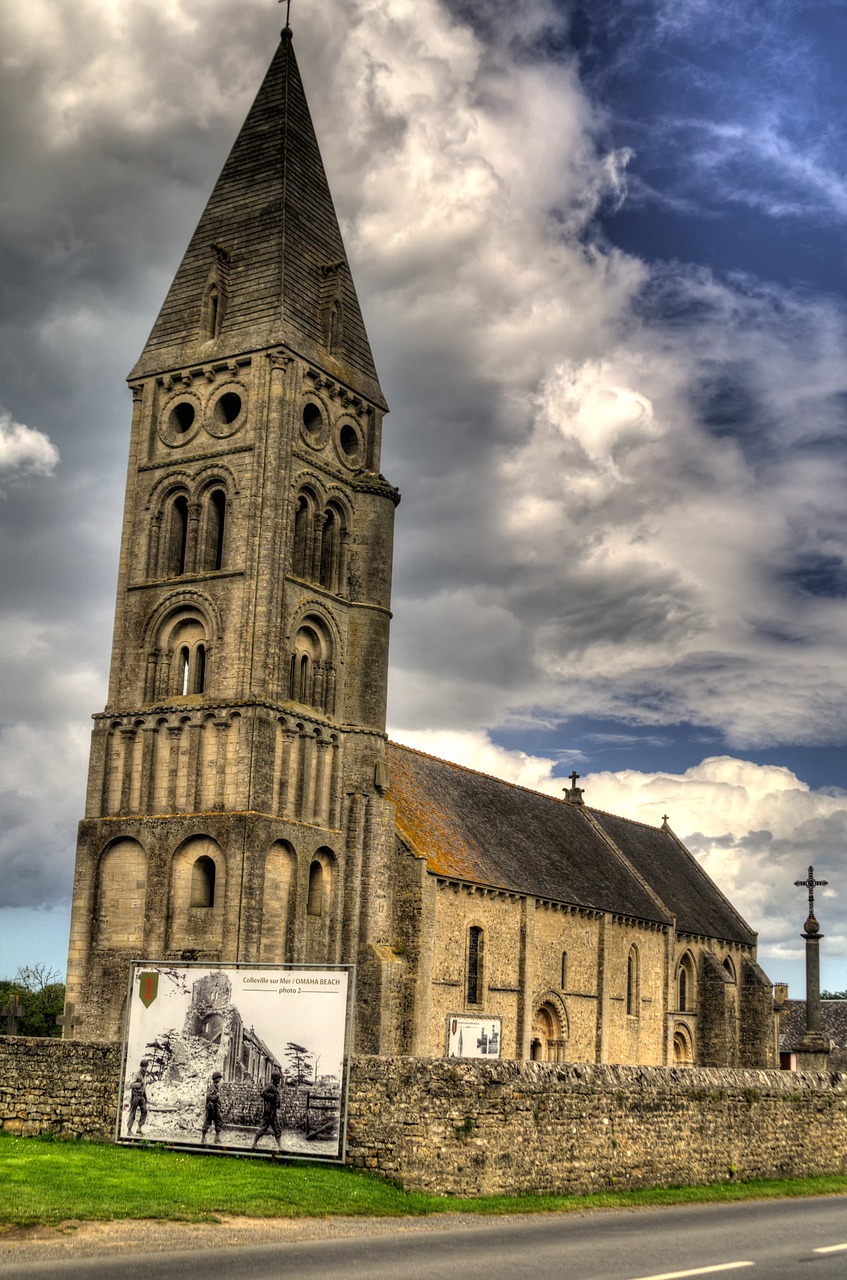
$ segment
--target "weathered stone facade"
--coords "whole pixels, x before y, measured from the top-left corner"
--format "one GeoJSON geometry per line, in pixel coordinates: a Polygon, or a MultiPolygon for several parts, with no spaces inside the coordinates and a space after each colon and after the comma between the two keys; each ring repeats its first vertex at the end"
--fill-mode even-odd
{"type": "MultiPolygon", "coordinates": [[[[386,997],[378,945],[386,933],[384,891],[393,844],[391,807],[385,799],[384,737],[393,516],[399,494],[379,475],[382,398],[287,31],[130,379],[134,404],[110,686],[106,710],[95,718],[86,809],[79,833],[68,977],[71,1034],[112,1040],[120,1036],[129,962],[132,957],[255,961],[357,962],[363,1009],[380,1009],[386,997]]],[[[357,1031],[362,1048],[381,1049],[379,1019],[363,1015],[357,1031]]]]}
{"type": "Polygon", "coordinates": [[[116,1041],[121,1034],[131,960],[357,964],[355,1044],[362,1053],[442,1055],[450,1014],[502,1020],[502,1054],[517,1059],[744,1066],[776,1063],[776,1039],[771,986],[756,965],[756,937],[665,824],[659,830],[589,810],[575,786],[564,801],[540,796],[386,742],[385,722],[395,490],[380,473],[382,421],[386,410],[287,28],[274,60],[202,216],[131,378],[133,414],[108,705],[95,717],[85,815],[79,829],[64,1028],[67,1036],[116,1041]]]}
{"type": "MultiPolygon", "coordinates": [[[[575,1193],[613,1188],[703,1184],[728,1180],[847,1173],[847,1077],[776,1071],[642,1068],[571,1064],[427,1060],[408,1057],[355,1057],[349,1093],[348,1163],[394,1178],[406,1188],[458,1195],[552,1192],[575,1193]]],[[[0,1037],[0,1126],[11,1133],[110,1139],[114,1132],[121,1056],[119,1046],[0,1037]]]]}

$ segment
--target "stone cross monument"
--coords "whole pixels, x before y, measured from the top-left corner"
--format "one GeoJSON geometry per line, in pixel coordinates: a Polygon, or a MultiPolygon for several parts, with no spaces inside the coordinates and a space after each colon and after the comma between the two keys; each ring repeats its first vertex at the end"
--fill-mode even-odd
{"type": "Polygon", "coordinates": [[[827,886],[828,881],[815,879],[813,867],[809,865],[807,879],[794,882],[796,887],[805,887],[808,891],[808,915],[804,926],[806,964],[806,1030],[798,1052],[798,1069],[826,1070],[826,1057],[831,1047],[821,1031],[820,988],[820,962],[819,945],[823,936],[820,932],[820,926],[814,914],[814,888],[827,886]]]}

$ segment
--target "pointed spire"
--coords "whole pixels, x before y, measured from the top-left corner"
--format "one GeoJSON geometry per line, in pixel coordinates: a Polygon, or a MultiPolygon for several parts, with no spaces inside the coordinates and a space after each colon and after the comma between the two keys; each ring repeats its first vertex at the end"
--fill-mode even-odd
{"type": "Polygon", "coordinates": [[[205,209],[131,378],[139,377],[284,344],[382,407],[383,399],[292,44],[290,28],[286,27],[266,76],[205,209]]]}

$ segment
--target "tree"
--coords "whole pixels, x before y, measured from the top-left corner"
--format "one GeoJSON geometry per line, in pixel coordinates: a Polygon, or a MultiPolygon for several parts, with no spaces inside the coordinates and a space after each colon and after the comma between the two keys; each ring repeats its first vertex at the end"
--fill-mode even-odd
{"type": "Polygon", "coordinates": [[[824,990],[820,992],[820,998],[823,1000],[847,1000],[847,990],[839,991],[832,991],[824,990]]]}
{"type": "Polygon", "coordinates": [[[310,1078],[311,1070],[310,1060],[314,1055],[305,1047],[289,1041],[284,1054],[289,1060],[298,1086],[310,1078]]]}
{"type": "MultiPolygon", "coordinates": [[[[31,966],[21,966],[11,981],[0,981],[0,1007],[7,1007],[9,995],[18,995],[22,1006],[23,1016],[17,1028],[17,1034],[38,1037],[60,1037],[61,1031],[55,1019],[63,1013],[65,999],[65,984],[59,981],[59,973],[41,962],[31,966]]],[[[5,1032],[5,1019],[0,1029],[5,1032]]]]}

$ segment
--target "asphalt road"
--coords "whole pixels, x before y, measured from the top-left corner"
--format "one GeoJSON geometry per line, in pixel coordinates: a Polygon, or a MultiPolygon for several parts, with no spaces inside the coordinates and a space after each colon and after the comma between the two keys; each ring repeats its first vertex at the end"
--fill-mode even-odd
{"type": "MultiPolygon", "coordinates": [[[[752,1280],[842,1280],[847,1274],[847,1198],[837,1197],[644,1210],[477,1219],[473,1225],[442,1227],[432,1219],[417,1224],[405,1219],[391,1232],[383,1221],[378,1235],[360,1233],[347,1237],[255,1245],[190,1247],[164,1252],[138,1252],[29,1261],[7,1260],[0,1264],[3,1280],[19,1277],[142,1280],[301,1280],[459,1280],[515,1280],[526,1275],[572,1280],[673,1280],[691,1276],[748,1276],[752,1280]]],[[[261,1238],[262,1224],[256,1223],[255,1238],[261,1238]]]]}

